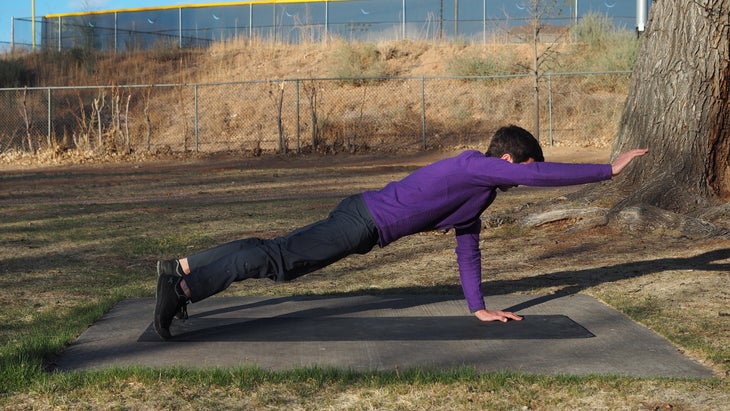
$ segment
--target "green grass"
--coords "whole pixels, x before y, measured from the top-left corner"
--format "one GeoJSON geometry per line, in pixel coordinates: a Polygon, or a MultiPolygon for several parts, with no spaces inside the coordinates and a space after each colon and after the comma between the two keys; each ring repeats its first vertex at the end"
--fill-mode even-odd
{"type": "MultiPolygon", "coordinates": [[[[678,386],[691,390],[703,391],[723,388],[719,380],[702,381],[658,379],[653,380],[615,377],[536,376],[505,372],[481,373],[466,368],[448,371],[422,370],[363,372],[325,368],[307,368],[276,372],[249,367],[240,367],[214,370],[129,368],[98,371],[45,374],[37,371],[35,380],[27,387],[35,399],[64,408],[69,405],[86,408],[129,408],[128,404],[143,404],[171,409],[206,408],[220,409],[229,406],[232,398],[234,403],[272,409],[412,409],[426,406],[438,409],[473,409],[477,407],[489,409],[557,409],[614,403],[609,397],[596,404],[581,399],[600,393],[620,392],[626,395],[641,397],[648,390],[669,390],[678,386]],[[546,397],[545,392],[561,394],[546,397]]],[[[656,400],[649,399],[640,404],[650,409],[654,406],[693,409],[659,394],[656,400]]]]}
{"type": "Polygon", "coordinates": [[[44,380],[46,364],[52,355],[58,352],[81,332],[99,318],[122,298],[120,296],[104,298],[96,302],[79,305],[66,310],[61,310],[37,315],[30,323],[26,324],[23,330],[18,332],[13,342],[7,342],[0,351],[0,393],[7,393],[25,388],[39,380],[44,380]]]}

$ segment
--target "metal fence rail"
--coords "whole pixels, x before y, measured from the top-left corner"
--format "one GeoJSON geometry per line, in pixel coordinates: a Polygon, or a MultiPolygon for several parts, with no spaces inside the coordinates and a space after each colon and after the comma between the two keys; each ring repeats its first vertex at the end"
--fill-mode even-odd
{"type": "MultiPolygon", "coordinates": [[[[107,153],[111,152],[178,151],[208,152],[241,151],[257,155],[267,152],[319,152],[420,150],[435,147],[483,144],[486,135],[504,123],[515,123],[534,129],[534,86],[530,77],[522,75],[486,77],[411,77],[348,79],[294,79],[221,83],[67,87],[47,87],[0,89],[0,152],[76,149],[107,153]]],[[[626,86],[616,90],[604,85],[628,84],[629,72],[545,74],[540,83],[540,138],[545,143],[604,144],[614,136],[626,95],[626,86]]]]}

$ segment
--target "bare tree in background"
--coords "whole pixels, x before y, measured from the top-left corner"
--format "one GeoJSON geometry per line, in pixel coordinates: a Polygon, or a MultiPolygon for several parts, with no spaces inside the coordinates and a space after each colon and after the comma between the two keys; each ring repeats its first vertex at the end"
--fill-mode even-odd
{"type": "Polygon", "coordinates": [[[524,0],[517,3],[523,8],[529,19],[529,32],[525,34],[525,39],[531,46],[532,61],[530,67],[525,67],[533,77],[534,97],[534,128],[533,132],[536,138],[540,140],[540,80],[545,70],[546,64],[553,60],[556,53],[555,47],[559,41],[569,31],[565,30],[552,32],[551,37],[545,35],[544,31],[550,26],[549,22],[551,18],[559,17],[563,6],[567,5],[567,0],[524,0]]]}

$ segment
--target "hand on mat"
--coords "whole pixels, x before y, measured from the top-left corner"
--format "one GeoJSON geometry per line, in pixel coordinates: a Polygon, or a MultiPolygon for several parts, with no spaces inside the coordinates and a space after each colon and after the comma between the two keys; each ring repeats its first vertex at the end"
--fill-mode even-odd
{"type": "Polygon", "coordinates": [[[506,322],[509,320],[514,320],[518,321],[522,320],[522,317],[513,313],[509,312],[499,311],[493,311],[482,309],[474,312],[475,316],[480,320],[486,322],[493,321],[497,321],[506,322]]]}

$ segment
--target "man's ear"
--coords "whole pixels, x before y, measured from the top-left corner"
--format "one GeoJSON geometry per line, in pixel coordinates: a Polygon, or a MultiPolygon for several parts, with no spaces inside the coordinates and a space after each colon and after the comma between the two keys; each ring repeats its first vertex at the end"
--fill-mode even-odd
{"type": "Polygon", "coordinates": [[[511,163],[513,163],[513,159],[510,153],[504,153],[500,158],[511,163]]]}

